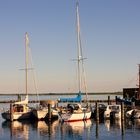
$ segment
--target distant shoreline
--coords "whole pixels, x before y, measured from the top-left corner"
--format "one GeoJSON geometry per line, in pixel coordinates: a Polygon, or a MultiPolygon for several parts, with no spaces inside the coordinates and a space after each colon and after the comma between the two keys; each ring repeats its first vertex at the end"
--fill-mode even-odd
{"type": "MultiPolygon", "coordinates": [[[[58,95],[77,95],[77,93],[37,93],[39,94],[33,93],[29,93],[28,95],[32,96],[36,95],[45,96],[58,95]]],[[[89,92],[88,95],[123,95],[123,92],[98,92],[100,93],[96,92],[96,93],[89,92]]],[[[19,95],[25,95],[25,93],[0,93],[0,96],[9,96],[14,95],[12,96],[19,95]]],[[[85,95],[85,93],[80,93],[83,95],[85,95]]]]}

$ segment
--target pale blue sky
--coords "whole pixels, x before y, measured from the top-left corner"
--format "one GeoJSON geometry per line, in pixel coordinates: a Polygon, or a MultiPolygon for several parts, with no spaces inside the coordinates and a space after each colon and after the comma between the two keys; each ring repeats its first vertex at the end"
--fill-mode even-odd
{"type": "MultiPolygon", "coordinates": [[[[70,60],[76,58],[76,22],[75,0],[11,0],[13,1],[4,0],[0,2],[0,56],[0,93],[7,93],[18,92],[19,75],[24,75],[24,73],[17,70],[24,67],[24,40],[25,32],[29,33],[30,47],[32,51],[33,60],[37,75],[39,92],[77,92],[76,69],[76,63],[70,60]]],[[[84,57],[88,58],[85,63],[87,78],[88,91],[91,92],[122,91],[122,87],[135,87],[138,70],[137,64],[140,63],[140,0],[79,0],[79,5],[80,19],[82,38],[82,44],[84,52],[84,57]]]]}

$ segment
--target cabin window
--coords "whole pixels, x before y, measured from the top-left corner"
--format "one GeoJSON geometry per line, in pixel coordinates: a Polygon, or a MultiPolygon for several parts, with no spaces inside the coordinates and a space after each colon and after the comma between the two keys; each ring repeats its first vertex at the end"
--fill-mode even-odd
{"type": "Polygon", "coordinates": [[[17,106],[16,109],[17,112],[23,112],[23,106],[17,106]]]}
{"type": "Polygon", "coordinates": [[[68,106],[66,107],[76,110],[80,109],[78,108],[80,107],[76,104],[68,104],[68,106]]]}

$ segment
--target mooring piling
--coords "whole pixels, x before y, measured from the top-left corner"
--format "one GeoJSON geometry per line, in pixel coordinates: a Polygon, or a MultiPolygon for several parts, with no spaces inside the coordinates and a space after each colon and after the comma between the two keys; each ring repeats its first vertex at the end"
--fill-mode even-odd
{"type": "Polygon", "coordinates": [[[50,122],[52,117],[51,112],[51,104],[48,104],[48,118],[50,122]]]}
{"type": "Polygon", "coordinates": [[[98,102],[96,102],[96,121],[99,122],[99,109],[98,102]]]}
{"type": "Polygon", "coordinates": [[[14,104],[10,103],[10,121],[13,121],[13,105],[14,104]]]}

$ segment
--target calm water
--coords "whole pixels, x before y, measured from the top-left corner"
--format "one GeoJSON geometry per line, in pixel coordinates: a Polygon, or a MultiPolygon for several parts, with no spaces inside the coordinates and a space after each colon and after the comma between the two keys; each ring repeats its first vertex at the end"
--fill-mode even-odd
{"type": "MultiPolygon", "coordinates": [[[[134,122],[127,120],[123,123],[125,124],[123,126],[120,121],[111,122],[110,120],[103,121],[98,124],[92,119],[85,122],[81,121],[81,122],[61,123],[57,120],[50,123],[48,123],[44,121],[26,121],[18,122],[20,121],[8,122],[4,121],[0,115],[0,140],[51,140],[95,140],[93,139],[100,140],[139,140],[140,138],[140,120],[135,120],[134,122]]],[[[0,108],[6,107],[10,106],[7,104],[0,104],[0,108]]]]}

